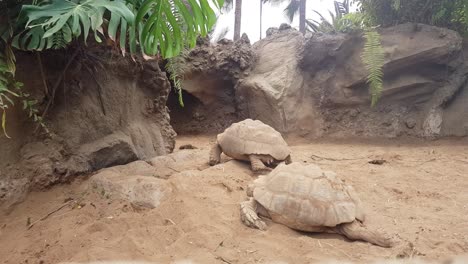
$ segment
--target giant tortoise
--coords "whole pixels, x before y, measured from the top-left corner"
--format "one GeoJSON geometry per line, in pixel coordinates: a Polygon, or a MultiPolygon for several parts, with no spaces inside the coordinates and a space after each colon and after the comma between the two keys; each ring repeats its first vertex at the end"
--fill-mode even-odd
{"type": "Polygon", "coordinates": [[[291,163],[290,150],[287,144],[279,132],[269,126],[258,120],[247,119],[233,124],[222,133],[217,136],[217,141],[211,150],[210,155],[210,165],[214,165],[220,163],[220,155],[223,153],[235,159],[241,160],[250,161],[253,172],[268,172],[272,170],[269,166],[275,166],[282,162],[291,163]]]}
{"type": "Polygon", "coordinates": [[[365,215],[360,200],[352,187],[345,184],[331,171],[323,171],[317,166],[312,164],[308,165],[295,162],[289,165],[281,164],[269,174],[260,176],[249,187],[247,191],[251,199],[241,203],[240,210],[242,221],[248,226],[263,230],[267,227],[258,215],[270,218],[275,222],[282,224],[296,230],[311,232],[337,233],[343,235],[352,240],[363,240],[384,247],[392,247],[393,241],[383,233],[370,230],[364,225],[365,215]]]}

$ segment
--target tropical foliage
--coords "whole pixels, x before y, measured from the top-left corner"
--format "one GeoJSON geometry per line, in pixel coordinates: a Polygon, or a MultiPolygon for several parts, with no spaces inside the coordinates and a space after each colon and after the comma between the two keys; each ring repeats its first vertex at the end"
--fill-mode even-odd
{"type": "Polygon", "coordinates": [[[187,70],[185,66],[186,66],[186,59],[188,55],[188,50],[184,49],[177,57],[168,58],[165,67],[166,70],[169,74],[169,78],[172,82],[176,92],[177,92],[179,104],[182,107],[184,107],[183,97],[182,90],[183,90],[182,83],[184,74],[187,70]]]}
{"type": "Polygon", "coordinates": [[[331,20],[327,20],[323,15],[316,11],[315,12],[319,15],[321,19],[320,21],[312,20],[308,20],[308,29],[313,32],[334,33],[346,33],[356,31],[364,32],[363,33],[365,41],[363,50],[361,55],[362,61],[368,73],[367,78],[367,82],[369,86],[369,91],[371,99],[371,106],[375,106],[379,99],[383,90],[383,69],[385,56],[384,55],[384,51],[380,41],[380,36],[368,19],[363,13],[349,13],[349,0],[342,0],[344,2],[334,1],[335,13],[330,11],[331,20]]]}
{"type": "Polygon", "coordinates": [[[334,1],[334,6],[335,12],[328,11],[331,18],[331,20],[329,20],[320,13],[314,10],[315,13],[321,17],[319,21],[312,19],[306,20],[307,25],[307,29],[314,32],[321,32],[330,33],[345,32],[347,28],[347,20],[342,18],[349,14],[349,0],[342,0],[344,2],[334,1]]]}
{"type": "MultiPolygon", "coordinates": [[[[353,3],[358,4],[360,13],[346,15],[343,19],[348,19],[347,23],[353,28],[361,26],[364,28],[369,28],[379,26],[385,27],[407,22],[420,23],[428,24],[453,29],[464,35],[468,35],[468,1],[464,0],[414,0],[410,1],[396,0],[354,0],[353,3]]],[[[365,35],[366,41],[362,57],[362,59],[369,73],[367,78],[370,88],[372,105],[375,105],[381,94],[382,88],[382,80],[383,74],[382,69],[384,61],[384,54],[380,43],[379,36],[375,31],[366,31],[365,35]]]]}
{"type": "MultiPolygon", "coordinates": [[[[185,45],[194,46],[198,35],[206,35],[216,21],[216,14],[211,8],[208,0],[195,1],[169,0],[158,1],[154,0],[53,0],[34,5],[23,5],[18,21],[17,27],[20,31],[15,37],[20,48],[30,50],[42,50],[46,48],[62,48],[73,40],[82,37],[85,43],[91,32],[98,43],[107,37],[118,42],[124,52],[128,43],[131,52],[136,52],[137,44],[143,53],[153,55],[159,52],[165,57],[171,57],[177,55],[185,45]]],[[[218,7],[222,6],[224,0],[211,0],[218,7]]]]}
{"type": "Polygon", "coordinates": [[[6,112],[9,107],[14,105],[13,97],[19,97],[19,91],[22,85],[14,81],[14,68],[11,66],[14,66],[14,63],[8,62],[6,56],[0,53],[0,110],[2,111],[1,122],[2,129],[5,135],[9,137],[6,131],[6,112]]]}
{"type": "Polygon", "coordinates": [[[286,2],[288,2],[288,4],[284,10],[284,14],[288,20],[292,23],[297,15],[299,15],[299,27],[301,32],[304,33],[306,32],[306,4],[307,0],[261,0],[263,4],[264,3],[270,3],[274,5],[277,5],[286,2]]]}
{"type": "Polygon", "coordinates": [[[354,0],[353,2],[359,5],[360,11],[367,16],[370,21],[375,25],[379,25],[385,27],[407,22],[421,23],[449,28],[457,31],[465,35],[468,33],[468,1],[464,0],[402,0],[354,0]]]}
{"type": "Polygon", "coordinates": [[[380,35],[377,31],[373,30],[367,30],[364,35],[366,41],[364,47],[363,51],[361,55],[363,61],[368,72],[367,81],[369,85],[369,89],[371,97],[371,106],[375,106],[377,102],[381,95],[383,88],[383,79],[384,53],[383,48],[380,41],[380,35]]]}
{"type": "MultiPolygon", "coordinates": [[[[299,26],[300,32],[305,33],[306,31],[306,0],[289,0],[289,5],[285,8],[284,13],[291,23],[292,22],[297,14],[299,14],[299,26]]],[[[270,0],[274,2],[279,0],[270,0]]]]}
{"type": "MultiPolygon", "coordinates": [[[[176,56],[186,47],[191,47],[195,46],[198,35],[206,35],[216,22],[216,14],[212,7],[221,8],[225,0],[49,0],[0,0],[0,109],[2,113],[2,127],[5,132],[6,116],[6,111],[14,102],[14,97],[24,98],[28,95],[19,92],[21,86],[14,80],[15,64],[14,49],[33,51],[42,51],[48,49],[64,48],[72,42],[79,39],[86,43],[91,36],[99,43],[104,39],[111,39],[118,45],[124,54],[128,51],[133,54],[140,52],[147,55],[154,55],[159,53],[167,59],[176,56]]],[[[40,121],[40,117],[34,109],[32,100],[25,100],[25,105],[32,117],[40,121]]]]}

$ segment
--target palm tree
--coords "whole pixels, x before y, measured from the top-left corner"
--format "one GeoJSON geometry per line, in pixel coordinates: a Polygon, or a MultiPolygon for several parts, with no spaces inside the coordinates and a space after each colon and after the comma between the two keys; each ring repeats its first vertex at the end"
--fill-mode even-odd
{"type": "Polygon", "coordinates": [[[295,16],[299,13],[299,29],[301,33],[305,34],[306,28],[306,0],[290,0],[289,4],[288,5],[285,9],[284,11],[290,22],[292,22],[293,21],[295,16]]]}
{"type": "Polygon", "coordinates": [[[242,0],[236,0],[235,9],[235,15],[234,34],[234,41],[238,40],[240,39],[241,27],[242,8],[242,0]]]}
{"type": "Polygon", "coordinates": [[[299,29],[304,35],[306,31],[306,0],[266,0],[263,2],[269,2],[273,4],[278,4],[286,1],[290,1],[287,7],[285,8],[284,13],[291,23],[292,22],[297,14],[299,14],[299,29]]]}
{"type": "Polygon", "coordinates": [[[267,0],[260,0],[260,30],[259,39],[262,39],[262,24],[263,8],[263,2],[267,0]]]}
{"type": "Polygon", "coordinates": [[[306,30],[306,0],[300,0],[299,11],[299,29],[301,33],[305,34],[306,30]]]}
{"type": "MultiPolygon", "coordinates": [[[[242,0],[235,0],[235,12],[234,31],[234,41],[240,39],[241,27],[242,7],[242,0]]],[[[228,12],[231,11],[234,5],[234,0],[225,0],[224,3],[223,10],[228,12]]]]}

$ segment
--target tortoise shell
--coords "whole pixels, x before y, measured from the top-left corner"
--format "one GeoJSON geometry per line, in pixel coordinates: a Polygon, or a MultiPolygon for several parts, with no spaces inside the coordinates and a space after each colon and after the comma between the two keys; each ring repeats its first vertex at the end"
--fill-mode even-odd
{"type": "Polygon", "coordinates": [[[217,136],[217,140],[223,151],[228,156],[238,159],[247,159],[249,155],[255,154],[260,155],[270,155],[277,160],[284,160],[289,156],[291,152],[287,144],[280,133],[271,127],[258,120],[246,119],[246,120],[233,124],[222,133],[217,136]]]}
{"type": "Polygon", "coordinates": [[[361,203],[353,188],[345,184],[332,171],[324,171],[315,165],[306,165],[296,162],[289,165],[281,164],[268,175],[260,177],[254,181],[253,198],[266,209],[275,222],[279,222],[295,229],[304,230],[304,227],[332,227],[340,224],[354,221],[355,219],[364,220],[364,214],[361,207],[361,203]]]}

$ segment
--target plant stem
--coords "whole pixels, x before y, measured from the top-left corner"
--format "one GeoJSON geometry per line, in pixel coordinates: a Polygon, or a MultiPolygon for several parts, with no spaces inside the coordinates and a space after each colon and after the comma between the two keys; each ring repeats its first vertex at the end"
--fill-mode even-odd
{"type": "Polygon", "coordinates": [[[44,87],[44,92],[47,97],[49,95],[49,91],[48,86],[46,81],[46,77],[45,70],[44,70],[42,61],[41,56],[39,52],[36,52],[36,54],[38,62],[41,75],[44,87]]]}
{"type": "MultiPolygon", "coordinates": [[[[55,84],[52,91],[52,95],[47,104],[45,109],[41,116],[42,120],[45,120],[45,118],[51,105],[54,101],[56,92],[59,86],[63,80],[66,72],[72,63],[74,61],[80,50],[78,47],[74,52],[65,66],[61,74],[55,84]]],[[[36,133],[40,126],[40,124],[39,123],[34,131],[36,133]]]]}

